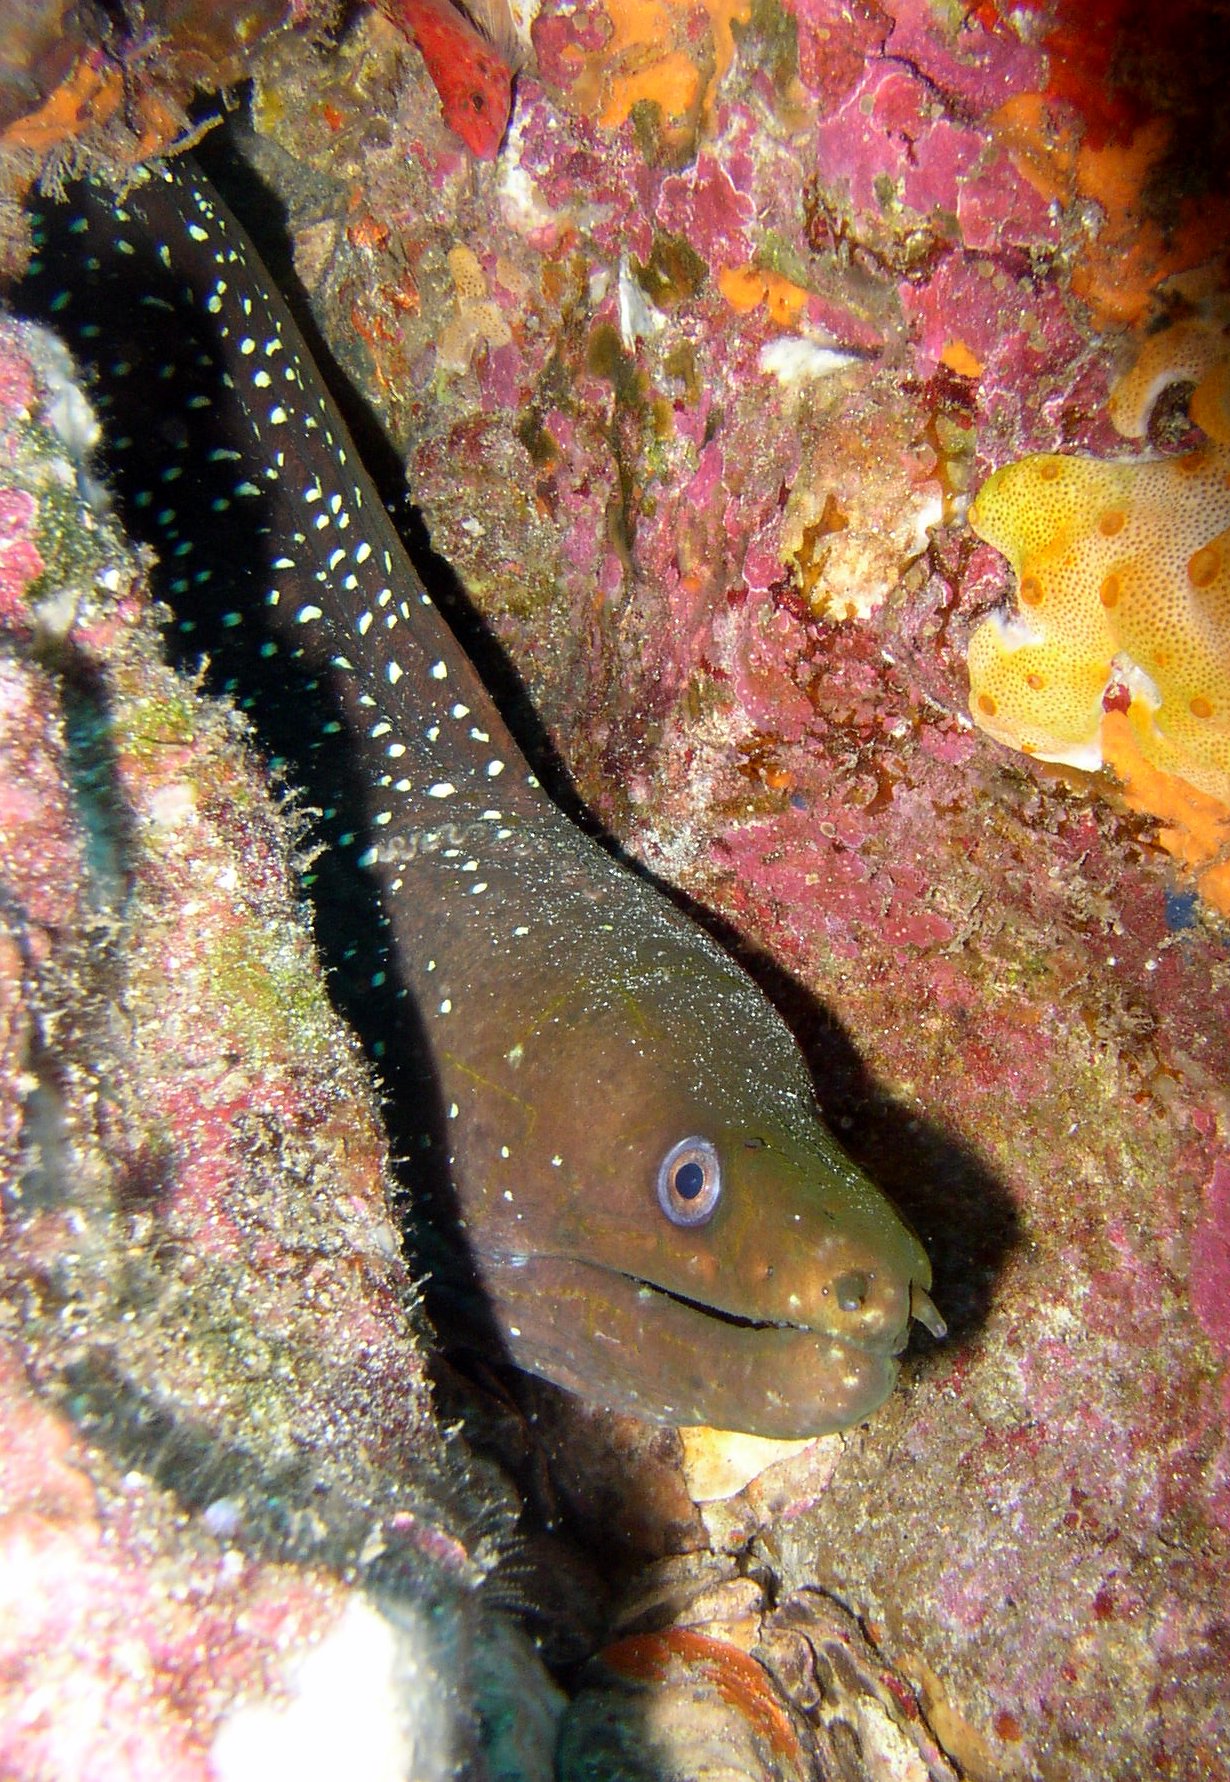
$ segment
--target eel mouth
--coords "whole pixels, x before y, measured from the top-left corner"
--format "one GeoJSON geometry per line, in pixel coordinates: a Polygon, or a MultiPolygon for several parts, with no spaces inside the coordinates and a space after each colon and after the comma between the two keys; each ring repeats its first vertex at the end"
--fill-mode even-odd
{"type": "MultiPolygon", "coordinates": [[[[734,1327],[753,1330],[784,1329],[817,1334],[825,1329],[794,1320],[776,1319],[759,1319],[730,1311],[710,1303],[691,1298],[665,1286],[622,1271],[611,1270],[632,1282],[642,1293],[662,1295],[698,1313],[734,1327]]],[[[947,1325],[927,1290],[915,1281],[910,1284],[909,1320],[890,1353],[899,1354],[907,1347],[910,1337],[909,1322],[920,1322],[937,1341],[947,1336],[947,1325]]],[[[884,1352],[886,1346],[843,1333],[843,1340],[874,1353],[884,1352]]]]}
{"type": "Polygon", "coordinates": [[[773,1329],[808,1330],[808,1326],[792,1320],[759,1319],[729,1311],[710,1303],[694,1299],[662,1285],[623,1271],[611,1270],[611,1274],[616,1274],[629,1281],[644,1295],[659,1295],[693,1311],[732,1327],[753,1330],[773,1329]]]}
{"type": "MultiPolygon", "coordinates": [[[[589,1401],[666,1424],[698,1424],[764,1436],[805,1438],[845,1428],[873,1412],[892,1389],[914,1309],[913,1295],[902,1282],[902,1317],[877,1342],[868,1336],[730,1312],[609,1266],[562,1257],[492,1258],[482,1258],[482,1276],[503,1332],[511,1361],[574,1391],[589,1401]]],[[[920,1309],[933,1311],[929,1298],[919,1301],[920,1309]]]]}
{"type": "MultiPolygon", "coordinates": [[[[691,1298],[665,1286],[619,1270],[611,1270],[634,1284],[641,1293],[661,1295],[695,1312],[736,1328],[755,1330],[778,1329],[792,1330],[813,1335],[826,1333],[826,1327],[785,1319],[759,1319],[730,1311],[710,1303],[691,1298]]],[[[902,1330],[893,1344],[879,1344],[851,1333],[841,1332],[843,1341],[872,1353],[901,1354],[909,1344],[911,1322],[918,1321],[938,1342],[946,1337],[948,1327],[926,1288],[914,1280],[909,1289],[909,1315],[902,1330]]]]}

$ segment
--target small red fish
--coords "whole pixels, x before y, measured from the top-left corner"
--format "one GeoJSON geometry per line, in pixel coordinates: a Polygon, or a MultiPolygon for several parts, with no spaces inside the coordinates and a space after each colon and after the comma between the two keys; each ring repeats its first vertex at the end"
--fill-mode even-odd
{"type": "Polygon", "coordinates": [[[449,0],[379,0],[384,14],[417,44],[438,93],[445,121],[479,160],[494,160],[497,155],[510,118],[515,63],[508,48],[491,40],[478,29],[469,16],[449,0]]]}

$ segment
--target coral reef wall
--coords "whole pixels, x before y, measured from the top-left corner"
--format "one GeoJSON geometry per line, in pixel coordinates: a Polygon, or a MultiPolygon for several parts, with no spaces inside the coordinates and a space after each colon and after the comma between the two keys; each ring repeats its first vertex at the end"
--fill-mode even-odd
{"type": "MultiPolygon", "coordinates": [[[[400,46],[373,17],[304,78],[290,42],[274,50],[257,85],[253,155],[288,194],[297,268],[341,360],[377,402],[438,549],[500,634],[584,794],[634,852],[732,922],[825,1007],[820,1021],[795,997],[836,1130],[912,1215],[936,1258],[951,1343],[916,1367],[911,1388],[843,1449],[825,1489],[753,1541],[785,1590],[819,1585],[859,1612],[966,1773],[1072,1778],[1096,1773],[1223,1774],[1227,1420],[1224,1294],[1228,991],[1224,930],[1116,783],[1029,762],[969,727],[966,645],[985,615],[1010,601],[1009,568],[961,524],[969,497],[994,467],[1039,450],[1104,458],[1190,449],[1197,436],[1174,402],[1151,439],[1130,447],[1111,421],[1111,391],[1151,327],[1209,304],[1222,281],[1216,107],[1132,8],[1106,8],[1086,35],[1075,8],[772,7],[641,12],[611,4],[541,8],[501,157],[480,171],[457,149],[400,46]]],[[[1217,45],[1216,13],[1191,8],[1185,40],[1217,45]]]]}

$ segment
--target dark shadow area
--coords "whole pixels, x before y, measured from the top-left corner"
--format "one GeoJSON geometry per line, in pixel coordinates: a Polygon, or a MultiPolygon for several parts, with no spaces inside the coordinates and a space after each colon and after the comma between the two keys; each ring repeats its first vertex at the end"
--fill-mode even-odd
{"type": "Polygon", "coordinates": [[[213,693],[229,696],[251,720],[257,744],[289,796],[288,821],[308,866],[304,876],[332,1000],[357,1033],[378,1073],[392,1147],[412,1194],[414,1266],[434,1283],[438,1321],[471,1331],[489,1353],[500,1353],[500,1339],[458,1233],[435,1075],[413,999],[379,947],[384,931],[375,884],[356,864],[362,845],[337,846],[343,833],[366,834],[368,790],[325,653],[292,639],[267,603],[282,529],[274,492],[245,454],[251,435],[224,380],[225,347],[182,270],[168,271],[150,231],[117,228],[112,196],[82,183],[62,205],[44,204],[37,215],[37,260],[11,299],[17,312],[50,325],[65,339],[82,367],[104,433],[98,460],[128,537],[157,554],[150,587],[172,616],[165,634],[170,659],[213,693]],[[247,475],[252,493],[237,500],[236,483],[247,475]]]}

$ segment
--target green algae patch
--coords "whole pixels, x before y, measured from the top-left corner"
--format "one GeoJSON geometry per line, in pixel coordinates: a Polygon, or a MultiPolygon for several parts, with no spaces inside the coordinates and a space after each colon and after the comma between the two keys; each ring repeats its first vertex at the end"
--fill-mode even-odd
{"type": "Polygon", "coordinates": [[[186,684],[173,681],[156,691],[127,701],[116,710],[113,722],[113,733],[116,746],[131,757],[138,767],[154,766],[169,747],[183,748],[191,745],[199,732],[202,714],[199,701],[186,684]]]}
{"type": "Polygon", "coordinates": [[[221,933],[204,947],[203,962],[211,989],[225,1007],[233,1037],[243,1046],[252,1065],[309,1054],[317,1060],[327,1055],[333,1042],[333,1023],[324,998],[320,978],[301,938],[277,926],[265,932],[255,920],[221,933]]]}
{"type": "Polygon", "coordinates": [[[590,335],[587,351],[587,367],[591,374],[610,383],[620,404],[632,408],[639,407],[643,401],[642,380],[635,361],[624,347],[618,329],[608,322],[600,322],[594,326],[590,335]]]}
{"type": "Polygon", "coordinates": [[[532,409],[524,415],[517,427],[517,435],[535,467],[540,470],[550,468],[559,459],[559,446],[543,423],[540,415],[532,409]]]}
{"type": "Polygon", "coordinates": [[[670,310],[694,298],[708,278],[708,269],[702,256],[682,238],[666,233],[657,233],[654,238],[649,255],[644,262],[634,260],[633,269],[637,282],[649,300],[659,309],[670,310]]]}

